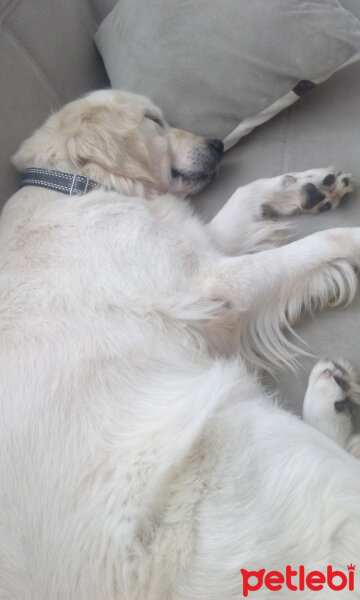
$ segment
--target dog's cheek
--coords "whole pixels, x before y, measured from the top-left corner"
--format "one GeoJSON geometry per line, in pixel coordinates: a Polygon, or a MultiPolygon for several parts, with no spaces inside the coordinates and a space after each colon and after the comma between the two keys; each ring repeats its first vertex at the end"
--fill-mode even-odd
{"type": "Polygon", "coordinates": [[[153,143],[155,152],[159,154],[160,155],[162,155],[169,152],[169,143],[166,137],[162,136],[160,136],[153,140],[153,143]]]}
{"type": "Polygon", "coordinates": [[[160,180],[163,186],[165,186],[168,192],[171,185],[171,160],[167,140],[160,140],[156,144],[154,150],[153,155],[155,159],[154,172],[157,172],[160,180]]]}

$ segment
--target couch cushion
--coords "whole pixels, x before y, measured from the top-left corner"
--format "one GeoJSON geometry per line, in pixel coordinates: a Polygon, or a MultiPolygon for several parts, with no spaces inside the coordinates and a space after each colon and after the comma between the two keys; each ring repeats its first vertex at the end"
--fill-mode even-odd
{"type": "Polygon", "coordinates": [[[93,36],[99,22],[114,5],[114,0],[92,0],[91,4],[85,0],[63,0],[59,2],[43,0],[9,0],[0,6],[0,79],[2,83],[0,101],[0,126],[2,133],[2,144],[0,160],[0,176],[1,180],[0,207],[17,187],[18,177],[10,164],[10,157],[17,149],[22,140],[29,136],[34,129],[39,126],[52,111],[64,103],[89,90],[109,84],[100,58],[93,43],[93,36]]]}
{"type": "Polygon", "coordinates": [[[224,139],[226,149],[235,144],[242,136],[290,104],[350,61],[360,57],[360,22],[334,0],[273,0],[269,3],[262,0],[222,0],[220,11],[218,0],[180,0],[174,3],[163,0],[145,3],[140,0],[121,0],[101,26],[95,38],[103,58],[113,87],[126,89],[148,95],[162,107],[169,121],[174,125],[200,134],[224,139]]]}
{"type": "MultiPolygon", "coordinates": [[[[360,82],[360,62],[339,72],[303,100],[258,129],[225,154],[219,174],[210,187],[193,199],[194,205],[207,221],[217,212],[237,187],[259,178],[273,176],[291,171],[300,171],[315,167],[337,166],[346,172],[352,172],[359,186],[346,205],[335,211],[314,215],[291,217],[291,222],[295,225],[294,237],[302,237],[315,231],[338,226],[360,226],[360,178],[359,157],[360,139],[359,114],[360,82]]],[[[331,358],[343,357],[360,370],[360,294],[355,303],[344,309],[326,310],[312,318],[305,318],[295,328],[308,345],[304,348],[318,356],[327,356],[331,358]]],[[[303,358],[300,362],[302,368],[294,375],[284,373],[279,375],[280,384],[276,381],[273,388],[280,389],[286,406],[295,412],[300,414],[309,372],[316,358],[303,358]]]]}
{"type": "Polygon", "coordinates": [[[359,0],[340,0],[341,5],[346,9],[351,12],[360,20],[360,4],[359,0]]]}

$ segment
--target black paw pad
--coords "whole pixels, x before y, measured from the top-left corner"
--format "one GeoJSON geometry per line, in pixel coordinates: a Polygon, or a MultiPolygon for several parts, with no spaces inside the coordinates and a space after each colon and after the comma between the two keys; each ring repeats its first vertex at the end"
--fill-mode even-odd
{"type": "Polygon", "coordinates": [[[336,412],[341,413],[351,413],[352,411],[352,406],[351,401],[347,398],[343,399],[345,400],[338,401],[334,403],[334,407],[336,412]]]}
{"type": "Polygon", "coordinates": [[[335,180],[335,175],[331,174],[329,174],[323,179],[322,184],[322,185],[326,186],[330,186],[334,184],[335,180]]]}
{"type": "Polygon", "coordinates": [[[303,208],[307,209],[311,209],[315,206],[325,198],[325,196],[315,185],[311,183],[306,183],[302,189],[306,196],[305,201],[303,208]]]}
{"type": "Polygon", "coordinates": [[[346,381],[335,375],[334,374],[334,379],[337,384],[342,390],[346,391],[349,389],[349,385],[346,381]]]}

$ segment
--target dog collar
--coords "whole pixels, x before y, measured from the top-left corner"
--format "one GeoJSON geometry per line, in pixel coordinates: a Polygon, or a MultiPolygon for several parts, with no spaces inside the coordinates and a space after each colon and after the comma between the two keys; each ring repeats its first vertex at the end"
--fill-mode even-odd
{"type": "Polygon", "coordinates": [[[22,187],[29,185],[43,187],[69,195],[83,195],[101,187],[101,184],[84,176],[66,173],[54,170],[35,168],[29,168],[24,171],[20,185],[22,187]]]}

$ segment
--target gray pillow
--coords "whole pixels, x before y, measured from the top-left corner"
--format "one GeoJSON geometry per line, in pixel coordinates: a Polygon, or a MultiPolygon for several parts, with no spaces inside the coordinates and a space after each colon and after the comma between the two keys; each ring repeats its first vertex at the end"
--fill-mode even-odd
{"type": "Polygon", "coordinates": [[[147,95],[162,108],[170,124],[201,134],[225,140],[225,147],[229,148],[254,127],[267,120],[342,67],[360,58],[360,21],[335,0],[121,0],[98,29],[95,40],[104,61],[112,86],[147,95]]]}

